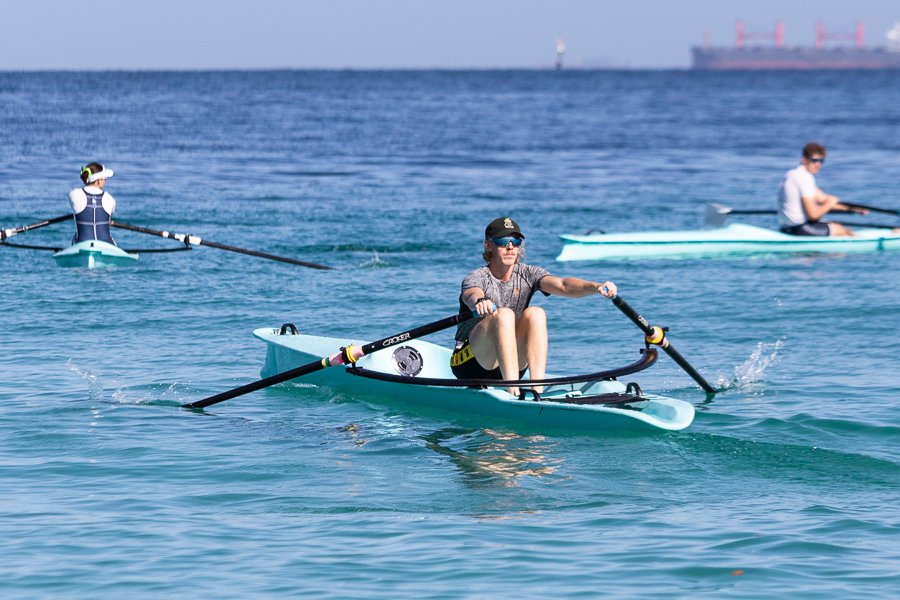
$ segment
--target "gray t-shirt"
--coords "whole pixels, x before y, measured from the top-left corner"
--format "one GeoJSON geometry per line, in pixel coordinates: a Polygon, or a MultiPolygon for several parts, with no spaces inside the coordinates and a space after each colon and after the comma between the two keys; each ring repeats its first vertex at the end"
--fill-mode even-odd
{"type": "MultiPolygon", "coordinates": [[[[545,268],[519,263],[514,266],[512,275],[508,282],[503,282],[493,276],[487,266],[483,266],[471,272],[466,276],[461,285],[461,294],[467,290],[476,287],[482,289],[498,308],[503,307],[514,309],[517,320],[528,306],[535,292],[539,291],[540,281],[550,274],[545,268]]],[[[458,326],[455,339],[460,342],[466,340],[471,329],[478,323],[478,319],[469,319],[458,326]]],[[[460,312],[468,312],[468,308],[463,302],[460,295],[460,312]]]]}

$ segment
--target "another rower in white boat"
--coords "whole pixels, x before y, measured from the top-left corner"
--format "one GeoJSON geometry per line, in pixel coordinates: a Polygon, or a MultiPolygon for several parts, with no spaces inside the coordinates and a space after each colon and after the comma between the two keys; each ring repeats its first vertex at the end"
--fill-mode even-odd
{"type": "MultiPolygon", "coordinates": [[[[831,236],[793,235],[767,228],[741,223],[726,223],[731,214],[775,215],[777,210],[735,210],[729,207],[714,203],[706,206],[705,229],[644,231],[616,233],[561,234],[564,245],[556,261],[664,258],[733,257],[788,253],[828,253],[843,254],[895,250],[900,250],[900,229],[891,224],[854,224],[853,236],[831,236]]],[[[866,207],[870,210],[897,215],[899,211],[866,207]]]]}
{"type": "Polygon", "coordinates": [[[868,210],[842,204],[837,196],[825,193],[817,186],[815,178],[825,163],[826,147],[811,141],[803,149],[799,165],[786,173],[779,189],[779,214],[781,231],[790,235],[811,236],[852,236],[853,231],[841,223],[821,221],[821,219],[834,209],[843,212],[853,212],[864,215],[868,214],[868,210]]]}

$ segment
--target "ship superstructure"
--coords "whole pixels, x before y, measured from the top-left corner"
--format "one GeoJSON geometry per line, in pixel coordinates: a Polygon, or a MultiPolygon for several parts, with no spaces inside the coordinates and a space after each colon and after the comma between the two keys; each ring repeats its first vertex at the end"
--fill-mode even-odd
{"type": "Polygon", "coordinates": [[[887,42],[885,46],[874,48],[867,48],[864,43],[865,25],[860,21],[852,32],[838,33],[827,32],[822,21],[816,23],[815,45],[811,47],[787,47],[784,42],[784,23],[778,21],[773,32],[748,32],[742,21],[737,21],[735,29],[735,44],[734,48],[701,46],[692,48],[693,68],[697,70],[773,70],[778,69],[801,70],[866,69],[900,69],[900,22],[886,34],[887,42]],[[852,42],[852,45],[827,46],[826,43],[833,41],[852,42]],[[771,45],[748,45],[747,41],[772,41],[771,45]]]}

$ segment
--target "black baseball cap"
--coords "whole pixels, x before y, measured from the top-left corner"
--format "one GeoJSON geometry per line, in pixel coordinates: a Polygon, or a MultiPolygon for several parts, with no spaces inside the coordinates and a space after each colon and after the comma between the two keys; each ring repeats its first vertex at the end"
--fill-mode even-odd
{"type": "Polygon", "coordinates": [[[491,222],[485,229],[485,239],[514,235],[524,239],[525,237],[521,231],[519,225],[509,217],[499,217],[491,222]]]}

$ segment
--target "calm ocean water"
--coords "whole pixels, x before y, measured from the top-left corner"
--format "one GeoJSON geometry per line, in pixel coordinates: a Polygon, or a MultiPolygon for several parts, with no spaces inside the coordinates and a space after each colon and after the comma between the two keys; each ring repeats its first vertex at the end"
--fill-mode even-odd
{"type": "MultiPolygon", "coordinates": [[[[0,594],[4,597],[367,597],[444,598],[521,597],[894,598],[900,595],[900,375],[896,366],[900,304],[899,254],[559,264],[560,233],[697,227],[708,201],[740,208],[772,208],[778,183],[806,141],[820,140],[831,150],[819,184],[850,201],[900,208],[900,79],[894,73],[486,72],[345,72],[0,73],[0,175],[5,183],[0,227],[8,228],[63,214],[82,163],[98,159],[117,171],[106,188],[119,199],[118,220],[331,265],[336,271],[318,272],[202,247],[189,252],[144,255],[135,267],[106,271],[60,270],[45,252],[0,247],[0,594]],[[622,296],[653,322],[671,327],[671,340],[707,378],[731,388],[710,402],[667,357],[638,378],[645,389],[696,403],[698,418],[685,432],[643,435],[537,433],[393,406],[388,398],[335,396],[325,389],[286,384],[229,401],[198,415],[177,405],[256,380],[266,352],[250,331],[291,321],[308,333],[376,338],[453,314],[460,279],[479,263],[480,235],[490,218],[512,214],[528,234],[528,260],[559,274],[617,281],[622,296]]],[[[540,299],[551,319],[551,370],[569,373],[632,362],[641,343],[639,331],[605,300],[540,299]]],[[[15,237],[19,243],[66,245],[72,225],[60,224],[15,237]]],[[[117,240],[125,248],[166,247],[167,240],[119,231],[117,240]]]]}

